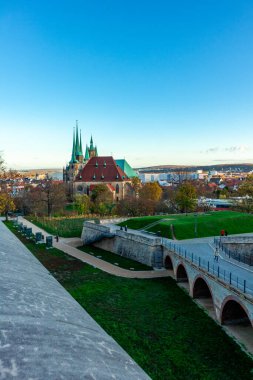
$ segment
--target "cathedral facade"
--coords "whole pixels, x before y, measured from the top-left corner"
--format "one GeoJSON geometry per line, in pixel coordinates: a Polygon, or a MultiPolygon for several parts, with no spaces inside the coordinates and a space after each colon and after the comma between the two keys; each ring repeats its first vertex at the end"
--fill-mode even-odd
{"type": "Polygon", "coordinates": [[[90,139],[90,146],[86,145],[85,154],[83,154],[81,131],[79,132],[78,124],[77,123],[73,133],[73,138],[71,159],[67,165],[63,170],[63,179],[68,185],[70,193],[74,196],[76,194],[85,194],[90,195],[96,185],[105,184],[112,195],[112,199],[116,202],[124,198],[132,192],[131,179],[137,175],[125,159],[116,160],[111,156],[99,156],[98,153],[97,148],[93,143],[93,138],[90,139]]]}

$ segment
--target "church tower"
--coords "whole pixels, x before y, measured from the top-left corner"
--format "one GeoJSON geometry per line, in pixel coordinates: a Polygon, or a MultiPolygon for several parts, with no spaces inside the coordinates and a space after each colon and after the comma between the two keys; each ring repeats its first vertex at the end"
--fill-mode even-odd
{"type": "Polygon", "coordinates": [[[63,170],[63,180],[66,182],[73,182],[78,174],[79,174],[90,158],[98,156],[97,147],[93,145],[93,140],[92,135],[90,141],[90,146],[86,145],[85,154],[84,156],[83,151],[82,144],[81,129],[79,133],[78,121],[76,119],[76,126],[74,127],[73,134],[72,151],[71,158],[67,166],[63,170]]]}

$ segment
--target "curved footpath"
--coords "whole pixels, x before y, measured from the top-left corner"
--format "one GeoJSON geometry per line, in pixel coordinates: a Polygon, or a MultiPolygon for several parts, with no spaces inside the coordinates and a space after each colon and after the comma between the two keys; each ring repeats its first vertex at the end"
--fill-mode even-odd
{"type": "MultiPolygon", "coordinates": [[[[54,238],[53,245],[54,247],[84,262],[110,274],[122,277],[129,278],[137,278],[144,279],[162,277],[167,277],[171,275],[168,270],[161,270],[139,271],[134,271],[121,268],[84,252],[79,250],[72,245],[82,245],[81,239],[75,238],[71,239],[69,238],[60,238],[58,244],[54,238]]],[[[27,220],[22,217],[19,217],[19,221],[23,223],[28,227],[32,228],[33,233],[40,232],[45,236],[53,236],[31,222],[27,220]]]]}

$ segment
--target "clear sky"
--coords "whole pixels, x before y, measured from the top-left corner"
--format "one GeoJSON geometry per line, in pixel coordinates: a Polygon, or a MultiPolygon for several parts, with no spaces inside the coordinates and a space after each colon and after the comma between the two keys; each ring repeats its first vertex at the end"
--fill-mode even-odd
{"type": "Polygon", "coordinates": [[[126,0],[0,0],[0,150],[8,166],[14,168],[25,168],[62,167],[71,158],[72,132],[78,118],[84,145],[92,134],[100,155],[113,154],[114,158],[126,158],[133,167],[162,164],[211,164],[226,162],[253,162],[253,0],[162,0],[150,1],[126,0]]]}

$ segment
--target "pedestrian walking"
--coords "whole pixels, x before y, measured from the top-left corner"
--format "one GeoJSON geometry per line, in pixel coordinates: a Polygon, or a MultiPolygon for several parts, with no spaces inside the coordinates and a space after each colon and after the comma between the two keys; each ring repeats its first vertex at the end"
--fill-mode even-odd
{"type": "Polygon", "coordinates": [[[216,247],[214,253],[214,261],[218,262],[219,254],[219,249],[220,248],[216,247]]]}

